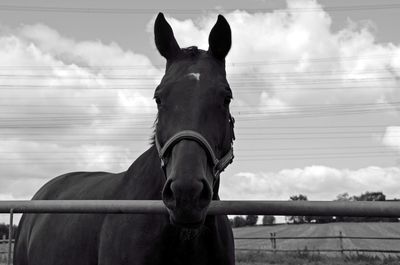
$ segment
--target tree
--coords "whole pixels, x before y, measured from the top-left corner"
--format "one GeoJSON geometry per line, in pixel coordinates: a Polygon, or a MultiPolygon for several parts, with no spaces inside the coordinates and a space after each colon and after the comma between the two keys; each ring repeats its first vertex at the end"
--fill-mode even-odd
{"type": "MultiPolygon", "coordinates": [[[[0,224],[0,239],[1,239],[5,236],[7,239],[9,236],[9,226],[10,228],[9,224],[1,223],[0,224]]],[[[12,236],[14,239],[18,228],[16,227],[18,226],[13,225],[13,232],[12,236]]]]}
{"type": "MultiPolygon", "coordinates": [[[[286,218],[287,222],[291,222],[295,224],[301,224],[306,222],[306,217],[304,216],[290,216],[286,218]]],[[[300,194],[299,195],[295,195],[290,197],[290,200],[295,201],[308,201],[307,196],[300,194]]]]}
{"type": "Polygon", "coordinates": [[[386,196],[381,192],[370,192],[366,191],[368,192],[362,194],[359,196],[353,196],[355,201],[384,201],[386,200],[386,196]]]}
{"type": "Polygon", "coordinates": [[[316,223],[327,223],[334,222],[335,218],[334,220],[333,216],[316,216],[312,218],[314,219],[316,223]]]}
{"type": "MultiPolygon", "coordinates": [[[[348,196],[350,195],[346,192],[341,194],[340,194],[336,196],[336,200],[334,201],[338,201],[345,202],[354,201],[354,196],[348,196]]],[[[337,216],[336,218],[336,222],[353,222],[354,220],[354,218],[352,217],[341,216],[337,216]]]]}
{"type": "Polygon", "coordinates": [[[353,201],[354,199],[352,196],[351,198],[347,192],[344,193],[340,194],[336,196],[336,200],[334,201],[353,201]]]}
{"type": "Polygon", "coordinates": [[[317,217],[315,216],[304,216],[304,221],[307,223],[311,223],[314,219],[315,221],[317,217]]]}
{"type": "Polygon", "coordinates": [[[246,225],[249,226],[254,226],[256,225],[258,220],[258,216],[256,215],[247,215],[246,218],[246,225]]]}
{"type": "Polygon", "coordinates": [[[303,201],[307,201],[308,199],[306,195],[298,194],[300,195],[295,195],[290,197],[290,200],[296,201],[300,200],[303,201]]]}
{"type": "MultiPolygon", "coordinates": [[[[368,192],[368,191],[358,196],[353,196],[355,201],[385,201],[386,199],[386,195],[385,195],[381,192],[368,192]]],[[[398,218],[390,218],[372,217],[359,217],[354,219],[357,222],[398,222],[398,218]]]]}
{"type": "MultiPolygon", "coordinates": [[[[363,193],[358,196],[351,196],[347,193],[340,194],[338,195],[336,200],[339,201],[384,201],[386,200],[386,196],[381,192],[370,192],[366,191],[368,192],[363,193]]],[[[390,218],[370,217],[336,217],[336,221],[341,222],[398,222],[398,218],[390,218]]]]}
{"type": "Polygon", "coordinates": [[[233,227],[241,227],[246,226],[246,221],[243,217],[239,216],[235,216],[233,220],[233,227]]]}
{"type": "Polygon", "coordinates": [[[264,215],[262,220],[262,224],[265,225],[271,225],[275,224],[276,220],[274,216],[270,215],[264,215]]]}

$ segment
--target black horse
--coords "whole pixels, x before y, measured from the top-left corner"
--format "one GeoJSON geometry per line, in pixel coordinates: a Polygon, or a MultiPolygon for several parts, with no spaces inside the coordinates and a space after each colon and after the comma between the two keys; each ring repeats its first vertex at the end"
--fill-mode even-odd
{"type": "Polygon", "coordinates": [[[87,265],[91,264],[108,265],[143,265],[190,264],[229,265],[234,264],[234,245],[231,227],[226,216],[208,216],[207,210],[211,200],[218,200],[219,174],[233,160],[232,143],[234,139],[233,122],[229,109],[232,93],[226,79],[225,58],[231,48],[231,32],[228,22],[220,15],[209,36],[209,50],[205,51],[192,47],[181,49],[176,41],[171,28],[161,12],[155,22],[155,42],[158,50],[167,61],[165,74],[160,84],[156,89],[154,97],[158,107],[158,114],[152,146],[137,159],[126,172],[116,174],[101,172],[78,172],[66,174],[53,179],[40,189],[32,199],[37,200],[163,200],[168,209],[169,215],[115,214],[24,214],[20,222],[14,253],[14,265],[87,265]]]}

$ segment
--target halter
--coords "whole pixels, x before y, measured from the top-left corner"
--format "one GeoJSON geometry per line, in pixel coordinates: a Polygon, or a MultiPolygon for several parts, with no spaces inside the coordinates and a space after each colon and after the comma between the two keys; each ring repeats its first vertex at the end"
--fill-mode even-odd
{"type": "Polygon", "coordinates": [[[201,145],[208,155],[213,166],[213,174],[215,178],[218,178],[221,172],[232,162],[234,157],[233,152],[233,147],[231,146],[230,150],[220,159],[217,158],[213,149],[207,140],[199,133],[195,131],[191,130],[184,130],[175,134],[165,142],[164,146],[160,145],[157,135],[155,135],[155,143],[159,156],[161,160],[161,165],[165,174],[165,168],[168,161],[166,155],[168,150],[169,150],[179,142],[182,140],[189,140],[194,141],[201,145]]]}

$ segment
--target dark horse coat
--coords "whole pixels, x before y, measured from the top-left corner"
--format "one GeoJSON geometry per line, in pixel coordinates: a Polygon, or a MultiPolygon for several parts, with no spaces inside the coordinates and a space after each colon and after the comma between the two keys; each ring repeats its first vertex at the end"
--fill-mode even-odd
{"type": "MultiPolygon", "coordinates": [[[[14,265],[79,265],[83,264],[120,265],[170,265],[186,264],[229,265],[234,264],[234,249],[232,232],[227,216],[203,216],[211,199],[218,200],[219,179],[211,174],[212,170],[206,154],[198,143],[191,141],[182,141],[170,150],[168,166],[162,170],[158,150],[154,144],[135,161],[126,172],[115,174],[103,172],[78,172],[62,175],[50,181],[35,194],[34,200],[163,200],[169,209],[170,215],[108,214],[24,214],[20,222],[14,252],[14,265]],[[201,224],[192,227],[194,223],[201,224]]],[[[176,42],[171,29],[161,13],[156,19],[155,32],[156,45],[161,54],[167,59],[167,71],[155,95],[159,110],[155,134],[158,140],[162,142],[175,133],[186,128],[200,132],[210,143],[216,154],[220,157],[229,149],[233,139],[233,127],[228,107],[231,93],[225,78],[224,59],[230,48],[230,29],[225,19],[220,16],[210,35],[210,51],[203,51],[193,47],[181,50],[176,42]],[[171,82],[176,85],[172,88],[168,88],[171,82]],[[167,97],[165,91],[170,95],[176,95],[167,97]],[[192,86],[193,90],[186,88],[192,86]],[[180,85],[184,90],[179,90],[180,85]]]]}

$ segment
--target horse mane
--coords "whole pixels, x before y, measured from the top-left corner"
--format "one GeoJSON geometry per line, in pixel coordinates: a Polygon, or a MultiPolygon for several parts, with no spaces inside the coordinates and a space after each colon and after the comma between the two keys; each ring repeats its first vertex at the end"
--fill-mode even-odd
{"type": "Polygon", "coordinates": [[[155,141],[156,131],[158,119],[158,112],[157,115],[152,127],[153,127],[153,132],[149,140],[150,140],[150,144],[151,146],[155,145],[155,141]]]}

